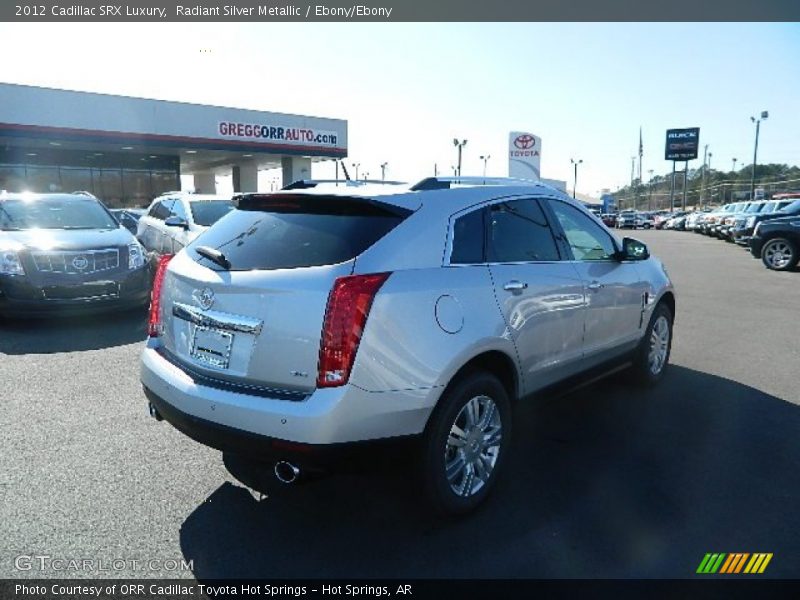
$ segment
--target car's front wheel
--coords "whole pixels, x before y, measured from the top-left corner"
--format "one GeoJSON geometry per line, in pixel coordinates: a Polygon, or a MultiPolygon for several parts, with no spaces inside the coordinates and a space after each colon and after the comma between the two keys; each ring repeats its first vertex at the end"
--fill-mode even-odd
{"type": "Polygon", "coordinates": [[[771,270],[782,271],[790,270],[797,265],[800,255],[797,245],[784,238],[772,238],[763,247],[761,254],[761,258],[764,265],[771,270]]]}
{"type": "Polygon", "coordinates": [[[660,380],[669,361],[673,334],[673,316],[669,308],[665,303],[660,302],[654,310],[644,336],[634,356],[633,369],[638,380],[645,385],[652,385],[660,380]]]}
{"type": "Polygon", "coordinates": [[[500,468],[508,453],[511,430],[511,411],[508,395],[504,387],[496,377],[486,372],[475,372],[454,383],[444,394],[430,419],[423,441],[421,469],[426,493],[433,507],[438,513],[455,515],[470,512],[486,499],[497,478],[500,468]]]}

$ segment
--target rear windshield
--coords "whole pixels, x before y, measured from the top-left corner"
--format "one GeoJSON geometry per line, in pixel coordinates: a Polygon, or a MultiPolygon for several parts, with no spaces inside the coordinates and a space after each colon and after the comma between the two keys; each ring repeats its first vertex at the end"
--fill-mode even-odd
{"type": "Polygon", "coordinates": [[[333,197],[288,198],[274,196],[261,199],[242,199],[239,209],[227,215],[215,226],[188,246],[193,259],[214,270],[221,270],[219,265],[194,251],[197,246],[209,247],[221,252],[230,264],[230,270],[262,270],[295,268],[336,264],[350,260],[360,254],[404,220],[410,211],[368,201],[333,197]]]}
{"type": "Polygon", "coordinates": [[[70,197],[21,199],[11,199],[0,202],[0,230],[55,229],[117,229],[119,225],[104,207],[94,199],[80,196],[70,197]]]}
{"type": "Polygon", "coordinates": [[[233,202],[229,200],[211,200],[207,201],[191,201],[190,206],[195,224],[202,226],[209,227],[215,223],[234,208],[233,202]]]}

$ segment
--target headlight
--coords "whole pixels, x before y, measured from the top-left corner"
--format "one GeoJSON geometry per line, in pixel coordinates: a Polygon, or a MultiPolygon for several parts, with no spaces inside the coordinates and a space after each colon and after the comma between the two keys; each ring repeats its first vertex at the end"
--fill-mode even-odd
{"type": "Polygon", "coordinates": [[[25,272],[17,252],[8,250],[0,251],[0,274],[13,275],[25,275],[25,272]]]}
{"type": "Polygon", "coordinates": [[[129,265],[129,269],[132,270],[143,267],[145,263],[145,256],[144,249],[138,242],[128,245],[129,265]]]}
{"type": "Polygon", "coordinates": [[[745,228],[750,228],[754,226],[755,225],[756,217],[754,216],[750,216],[752,217],[748,217],[745,223],[745,228]]]}

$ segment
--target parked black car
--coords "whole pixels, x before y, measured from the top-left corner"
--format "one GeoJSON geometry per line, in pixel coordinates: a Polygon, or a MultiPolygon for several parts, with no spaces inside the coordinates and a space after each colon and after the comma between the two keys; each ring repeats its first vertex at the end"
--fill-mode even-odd
{"type": "Polygon", "coordinates": [[[800,260],[800,215],[796,215],[764,221],[758,224],[750,241],[750,248],[753,255],[761,258],[765,266],[771,270],[784,271],[793,269],[800,260]]]}
{"type": "Polygon", "coordinates": [[[793,201],[773,201],[767,204],[773,204],[772,210],[766,209],[756,214],[746,215],[739,218],[732,229],[732,237],[737,244],[748,247],[750,239],[757,224],[761,222],[783,217],[800,215],[800,200],[793,201]]]}
{"type": "Polygon", "coordinates": [[[96,198],[81,194],[0,194],[0,316],[61,314],[91,310],[143,306],[148,302],[152,276],[144,250],[131,233],[117,222],[106,207],[96,198]]]}
{"type": "Polygon", "coordinates": [[[111,209],[111,213],[114,215],[118,222],[134,235],[137,233],[138,222],[142,215],[146,213],[146,209],[128,208],[123,209],[111,209]]]}

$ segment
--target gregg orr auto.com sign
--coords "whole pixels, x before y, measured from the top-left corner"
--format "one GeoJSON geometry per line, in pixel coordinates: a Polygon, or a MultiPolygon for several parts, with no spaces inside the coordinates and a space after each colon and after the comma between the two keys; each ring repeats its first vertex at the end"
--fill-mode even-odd
{"type": "Polygon", "coordinates": [[[337,132],[322,131],[306,128],[275,126],[251,123],[229,122],[218,123],[218,132],[222,137],[245,139],[297,142],[301,144],[310,144],[324,146],[337,146],[338,136],[337,132]]]}
{"type": "Polygon", "coordinates": [[[665,160],[682,161],[692,160],[698,158],[699,138],[699,128],[686,128],[684,129],[673,129],[667,130],[666,139],[665,156],[665,160]]]}

